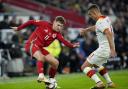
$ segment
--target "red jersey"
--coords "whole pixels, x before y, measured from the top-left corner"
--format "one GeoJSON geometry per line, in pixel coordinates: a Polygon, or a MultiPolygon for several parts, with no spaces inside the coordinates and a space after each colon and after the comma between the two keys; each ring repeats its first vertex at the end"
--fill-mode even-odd
{"type": "Polygon", "coordinates": [[[50,45],[55,39],[57,39],[63,43],[65,45],[71,48],[73,48],[73,44],[63,38],[62,34],[59,32],[54,31],[52,28],[52,24],[46,21],[32,20],[29,21],[23,24],[18,27],[18,30],[20,30],[30,25],[35,25],[36,27],[36,28],[32,34],[30,36],[27,42],[28,43],[30,43],[34,41],[35,44],[39,47],[46,47],[50,45]]]}

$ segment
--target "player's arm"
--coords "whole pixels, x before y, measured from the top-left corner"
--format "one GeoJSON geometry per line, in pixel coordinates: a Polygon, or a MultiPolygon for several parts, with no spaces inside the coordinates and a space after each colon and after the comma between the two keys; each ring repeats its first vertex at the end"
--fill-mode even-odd
{"type": "Polygon", "coordinates": [[[80,35],[84,36],[87,32],[91,31],[95,31],[95,25],[93,26],[91,26],[87,28],[81,28],[80,31],[80,35]]]}
{"type": "Polygon", "coordinates": [[[75,43],[73,44],[70,42],[64,39],[64,37],[60,34],[58,34],[57,37],[58,40],[62,42],[65,46],[72,48],[79,47],[79,43],[75,43]]]}
{"type": "Polygon", "coordinates": [[[111,52],[111,57],[115,57],[116,56],[115,45],[113,37],[113,34],[108,28],[104,30],[104,34],[105,34],[108,40],[111,52]]]}
{"type": "Polygon", "coordinates": [[[39,26],[40,25],[40,21],[38,20],[30,20],[25,23],[17,27],[10,27],[16,31],[21,30],[31,25],[39,26]]]}

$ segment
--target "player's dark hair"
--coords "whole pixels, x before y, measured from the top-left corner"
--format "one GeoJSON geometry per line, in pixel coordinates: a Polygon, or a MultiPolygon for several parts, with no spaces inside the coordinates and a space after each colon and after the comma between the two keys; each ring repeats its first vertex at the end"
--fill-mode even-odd
{"type": "Polygon", "coordinates": [[[88,11],[92,9],[98,9],[96,10],[100,11],[99,6],[96,4],[90,4],[88,7],[87,11],[88,9],[88,11]]]}
{"type": "Polygon", "coordinates": [[[62,16],[57,16],[55,19],[55,21],[58,21],[62,24],[66,24],[66,19],[62,16]]]}

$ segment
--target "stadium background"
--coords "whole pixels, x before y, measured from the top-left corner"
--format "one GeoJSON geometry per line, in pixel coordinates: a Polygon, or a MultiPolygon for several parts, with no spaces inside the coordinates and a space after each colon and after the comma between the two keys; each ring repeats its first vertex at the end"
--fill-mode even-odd
{"type": "MultiPolygon", "coordinates": [[[[54,17],[58,15],[62,15],[63,16],[67,19],[67,23],[64,31],[63,32],[64,37],[72,42],[76,42],[79,41],[80,43],[80,48],[72,49],[70,49],[64,46],[65,45],[60,46],[61,42],[60,44],[57,40],[51,45],[47,49],[59,60],[60,64],[58,71],[59,74],[70,74],[65,76],[70,76],[71,73],[81,73],[80,67],[83,62],[90,53],[98,47],[97,41],[96,40],[95,33],[90,33],[84,38],[82,38],[79,34],[79,28],[89,26],[95,23],[94,21],[88,18],[87,13],[86,14],[88,4],[93,3],[97,3],[100,7],[102,12],[106,15],[110,16],[110,17],[112,21],[115,34],[115,42],[117,54],[117,58],[113,59],[110,59],[108,63],[104,65],[109,69],[112,70],[112,75],[116,76],[113,74],[115,73],[120,74],[120,72],[125,74],[128,75],[127,68],[128,70],[128,1],[126,0],[21,0],[0,0],[0,77],[0,85],[3,80],[9,79],[9,81],[15,77],[19,78],[25,76],[29,77],[30,76],[37,75],[36,70],[36,60],[31,60],[30,57],[25,54],[23,46],[25,42],[35,27],[31,26],[19,32],[15,32],[10,29],[11,26],[18,26],[27,21],[32,19],[39,20],[53,21],[54,17]]],[[[48,66],[48,64],[45,64],[45,69],[46,69],[45,73],[47,74],[48,66]]],[[[83,89],[81,88],[68,88],[71,89],[83,89]]],[[[11,88],[14,89],[18,89],[16,88],[11,88]]],[[[60,75],[59,78],[61,77],[60,75]]],[[[0,87],[2,86],[1,84],[0,87]]]]}

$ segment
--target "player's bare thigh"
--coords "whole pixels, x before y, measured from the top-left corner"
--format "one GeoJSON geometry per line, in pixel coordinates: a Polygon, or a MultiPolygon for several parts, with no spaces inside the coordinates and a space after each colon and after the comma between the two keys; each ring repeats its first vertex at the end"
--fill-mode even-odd
{"type": "Polygon", "coordinates": [[[58,60],[50,54],[44,55],[42,54],[40,50],[38,50],[33,54],[33,58],[34,57],[38,60],[45,62],[45,61],[49,63],[50,63],[51,66],[55,68],[57,68],[59,64],[58,60]]]}
{"type": "Polygon", "coordinates": [[[86,60],[81,67],[82,71],[85,67],[93,67],[94,65],[89,63],[88,60],[92,60],[91,59],[94,54],[95,53],[91,53],[86,60]]]}
{"type": "Polygon", "coordinates": [[[45,60],[45,56],[40,52],[42,51],[38,50],[33,54],[33,58],[34,56],[37,60],[42,61],[44,62],[45,60]]]}
{"type": "Polygon", "coordinates": [[[59,62],[57,59],[50,54],[49,54],[45,56],[45,60],[49,63],[50,63],[52,67],[57,68],[58,68],[59,62]]]}

